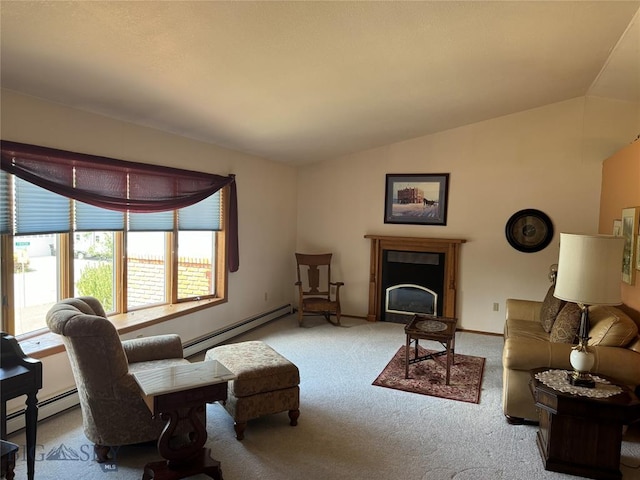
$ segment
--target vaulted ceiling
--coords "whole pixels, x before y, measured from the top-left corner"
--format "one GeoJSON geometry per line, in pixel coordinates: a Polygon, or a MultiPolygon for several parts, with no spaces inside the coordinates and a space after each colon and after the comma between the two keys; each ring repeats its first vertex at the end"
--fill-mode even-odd
{"type": "Polygon", "coordinates": [[[211,1],[4,1],[0,2],[1,38],[1,87],[51,101],[287,163],[306,164],[589,94],[640,103],[640,50],[639,1],[428,1],[417,2],[211,1]]]}

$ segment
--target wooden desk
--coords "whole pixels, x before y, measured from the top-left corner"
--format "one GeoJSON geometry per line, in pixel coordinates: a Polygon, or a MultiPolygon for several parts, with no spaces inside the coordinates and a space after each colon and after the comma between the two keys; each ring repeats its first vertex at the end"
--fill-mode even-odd
{"type": "Polygon", "coordinates": [[[203,448],[207,438],[206,425],[202,424],[198,414],[203,412],[207,403],[226,400],[227,396],[228,381],[236,377],[218,361],[205,361],[138,372],[133,374],[144,395],[147,405],[154,415],[159,415],[167,424],[158,441],[158,451],[165,460],[146,464],[144,471],[143,480],[175,480],[202,473],[216,480],[223,480],[219,461],[212,459],[208,448],[203,448]],[[170,440],[179,425],[185,425],[189,427],[191,443],[177,447],[171,445],[170,440]],[[186,414],[181,414],[181,410],[187,410],[186,414]]]}
{"type": "Polygon", "coordinates": [[[1,404],[0,419],[2,430],[1,440],[6,440],[7,430],[6,401],[23,395],[27,395],[25,412],[26,424],[27,474],[29,480],[33,480],[34,474],[38,411],[37,404],[37,392],[42,386],[42,365],[40,361],[27,357],[22,350],[14,337],[1,331],[0,344],[0,388],[1,404]]]}
{"type": "Polygon", "coordinates": [[[539,411],[539,430],[537,434],[537,443],[546,470],[559,472],[602,480],[618,480],[623,477],[619,469],[621,452],[622,427],[640,418],[640,400],[628,387],[617,384],[622,389],[621,393],[605,398],[592,398],[558,391],[546,385],[535,378],[535,374],[546,369],[538,369],[531,372],[530,388],[539,411]]]}

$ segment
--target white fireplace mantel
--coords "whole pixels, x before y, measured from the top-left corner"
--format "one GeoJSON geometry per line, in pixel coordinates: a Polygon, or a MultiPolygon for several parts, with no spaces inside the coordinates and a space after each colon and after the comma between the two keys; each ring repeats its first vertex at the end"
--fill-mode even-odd
{"type": "Polygon", "coordinates": [[[457,273],[459,260],[460,245],[467,241],[463,239],[449,239],[414,237],[404,237],[365,235],[371,242],[370,272],[369,289],[368,321],[379,321],[381,317],[381,301],[383,294],[381,286],[383,254],[386,250],[414,252],[443,253],[445,257],[444,299],[442,299],[443,311],[443,316],[456,318],[457,273]]]}

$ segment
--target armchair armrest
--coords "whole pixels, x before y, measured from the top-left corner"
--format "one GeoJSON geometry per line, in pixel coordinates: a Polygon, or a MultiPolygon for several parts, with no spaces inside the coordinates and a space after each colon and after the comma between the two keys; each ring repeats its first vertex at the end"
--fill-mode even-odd
{"type": "Polygon", "coordinates": [[[541,368],[572,369],[569,359],[572,347],[572,345],[567,343],[557,343],[546,341],[538,341],[527,338],[510,338],[505,340],[505,344],[503,350],[503,367],[513,370],[529,370],[537,368],[541,368]]]}
{"type": "Polygon", "coordinates": [[[165,335],[158,335],[122,341],[122,344],[129,363],[148,361],[172,358],[183,358],[183,349],[180,337],[176,334],[167,334],[165,335]]]}
{"type": "Polygon", "coordinates": [[[640,370],[638,366],[640,363],[640,354],[628,348],[604,346],[588,347],[595,354],[596,360],[594,366],[591,370],[591,374],[599,374],[611,377],[633,388],[640,384],[640,370]]]}
{"type": "Polygon", "coordinates": [[[329,282],[330,287],[331,286],[335,286],[336,287],[335,292],[335,300],[339,305],[340,301],[340,287],[344,285],[344,283],[342,282],[329,282]]]}
{"type": "Polygon", "coordinates": [[[515,319],[531,321],[540,321],[540,313],[542,305],[542,302],[529,300],[515,299],[506,299],[506,319],[515,319]]]}

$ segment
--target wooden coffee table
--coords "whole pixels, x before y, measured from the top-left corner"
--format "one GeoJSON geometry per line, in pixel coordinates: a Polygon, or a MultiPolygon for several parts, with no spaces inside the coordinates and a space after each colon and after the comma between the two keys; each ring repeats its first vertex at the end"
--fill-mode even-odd
{"type": "Polygon", "coordinates": [[[442,317],[423,315],[415,315],[410,322],[405,328],[406,339],[405,358],[405,378],[409,378],[409,365],[426,360],[435,359],[436,356],[447,355],[446,370],[446,385],[450,384],[450,365],[455,363],[455,334],[457,322],[457,318],[442,317]],[[442,344],[445,350],[420,356],[418,354],[419,339],[436,341],[442,344]],[[410,346],[412,341],[414,341],[414,353],[413,358],[410,358],[410,346]]]}
{"type": "Polygon", "coordinates": [[[615,480],[621,479],[622,475],[619,469],[621,452],[622,426],[640,419],[640,400],[628,387],[618,384],[611,379],[605,379],[621,388],[621,393],[605,398],[593,398],[559,391],[544,384],[535,377],[536,373],[548,370],[543,368],[531,371],[530,389],[534,397],[539,413],[539,430],[537,434],[537,443],[546,470],[554,471],[596,479],[615,480]]]}
{"type": "Polygon", "coordinates": [[[176,480],[202,473],[216,480],[223,480],[219,461],[212,459],[208,448],[203,448],[207,438],[206,426],[202,422],[199,415],[205,410],[206,403],[225,400],[227,396],[228,381],[236,377],[218,361],[205,361],[141,371],[133,374],[145,397],[145,402],[154,415],[168,422],[158,441],[158,452],[166,460],[148,463],[144,469],[143,480],[176,480]],[[187,423],[191,443],[175,447],[170,442],[172,435],[178,426],[187,423]],[[179,411],[189,409],[185,415],[179,411]]]}

